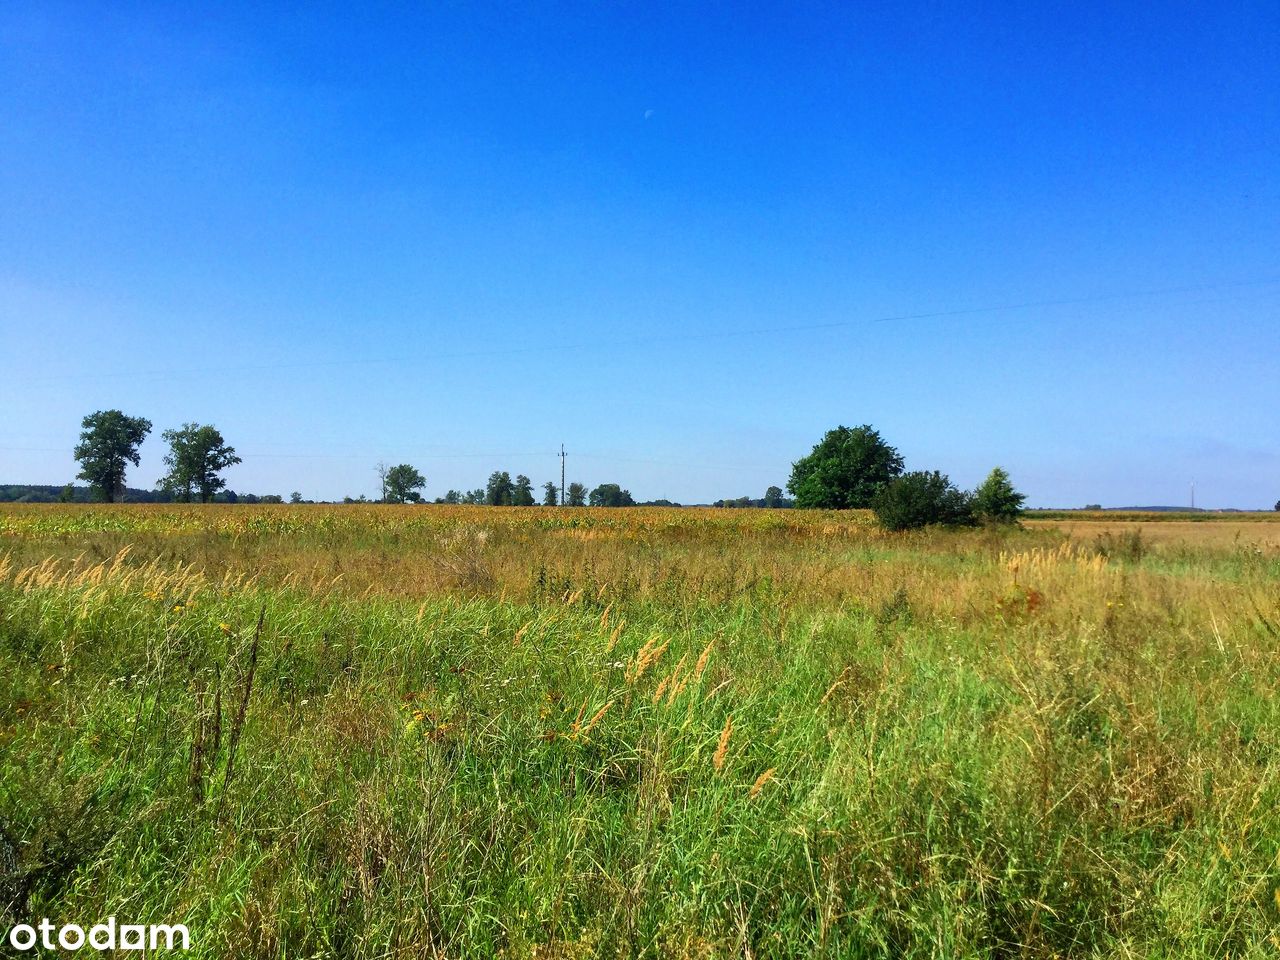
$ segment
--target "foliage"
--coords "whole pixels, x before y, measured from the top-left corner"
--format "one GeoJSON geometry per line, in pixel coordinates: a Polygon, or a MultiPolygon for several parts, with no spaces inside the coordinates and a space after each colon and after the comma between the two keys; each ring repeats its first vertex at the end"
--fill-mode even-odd
{"type": "Polygon", "coordinates": [[[408,464],[399,464],[389,469],[386,474],[384,489],[386,502],[392,503],[421,502],[422,498],[418,491],[426,486],[427,481],[417,469],[408,464]]]}
{"type": "Polygon", "coordinates": [[[567,506],[574,507],[580,507],[586,505],[587,489],[585,485],[577,482],[572,482],[568,485],[567,496],[567,506]]]}
{"type": "Polygon", "coordinates": [[[542,503],[543,506],[557,506],[559,502],[559,489],[554,482],[549,481],[543,484],[543,491],[544,491],[542,503]]]}
{"type": "Polygon", "coordinates": [[[617,507],[634,506],[635,502],[628,490],[622,489],[617,483],[605,483],[598,486],[592,490],[589,496],[589,506],[596,507],[617,507]]]}
{"type": "Polygon", "coordinates": [[[484,502],[491,506],[508,506],[512,504],[514,485],[508,472],[504,471],[494,471],[489,478],[484,496],[484,502]]]}
{"type": "Polygon", "coordinates": [[[876,494],[903,471],[903,461],[896,449],[886,443],[876,430],[865,424],[855,428],[840,426],[826,433],[810,454],[793,463],[788,489],[794,494],[796,508],[836,509],[865,508],[870,506],[876,494]]]}
{"type": "Polygon", "coordinates": [[[516,477],[512,490],[511,504],[515,506],[535,506],[532,483],[529,477],[521,474],[516,477]]]}
{"type": "Polygon", "coordinates": [[[198,491],[201,502],[208,503],[227,483],[219,474],[226,468],[241,462],[234,449],[226,444],[220,432],[214,426],[186,423],[181,429],[164,431],[162,436],[171,448],[163,460],[170,470],[159,482],[159,486],[172,494],[179,502],[191,502],[194,492],[198,491]]]}
{"type": "Polygon", "coordinates": [[[794,506],[793,501],[783,497],[781,488],[771,485],[767,490],[764,497],[759,499],[753,499],[745,496],[734,499],[717,500],[712,506],[723,508],[752,508],[775,509],[790,508],[794,506]]]}
{"type": "Polygon", "coordinates": [[[999,467],[995,467],[984,481],[973,493],[973,509],[979,518],[997,522],[1015,522],[1021,514],[1026,497],[1014,488],[1007,472],[999,467]]]}
{"type": "Polygon", "coordinates": [[[947,476],[937,471],[911,471],[893,480],[876,495],[873,508],[877,519],[886,530],[895,531],[918,528],[933,524],[950,525],[971,525],[976,522],[971,495],[959,490],[952,485],[947,476]]]}
{"type": "Polygon", "coordinates": [[[82,420],[82,432],[73,453],[74,457],[82,465],[78,478],[88,481],[100,499],[110,502],[116,501],[124,488],[126,466],[129,462],[136,466],[140,461],[139,447],[152,428],[151,422],[145,418],[128,416],[119,410],[96,411],[82,420]]]}

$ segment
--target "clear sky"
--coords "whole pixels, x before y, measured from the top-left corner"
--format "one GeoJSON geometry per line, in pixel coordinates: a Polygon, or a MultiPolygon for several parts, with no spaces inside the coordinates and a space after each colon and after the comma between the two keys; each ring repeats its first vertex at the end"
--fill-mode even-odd
{"type": "Polygon", "coordinates": [[[85,413],[115,406],[156,424],[129,485],[151,487],[162,472],[160,430],[189,421],[216,424],[245,459],[227,475],[237,490],[330,498],[376,492],[375,462],[411,462],[428,476],[427,497],[481,485],[494,468],[558,481],[558,444],[567,444],[570,481],[622,483],[637,497],[695,502],[762,493],[831,426],[873,423],[915,468],[939,468],[967,487],[1002,463],[1035,505],[1185,503],[1194,478],[1199,506],[1271,507],[1280,487],[1280,4],[739,4],[735,3],[65,4],[44,1],[0,5],[0,482],[65,484],[77,471],[70,454],[85,413]]]}

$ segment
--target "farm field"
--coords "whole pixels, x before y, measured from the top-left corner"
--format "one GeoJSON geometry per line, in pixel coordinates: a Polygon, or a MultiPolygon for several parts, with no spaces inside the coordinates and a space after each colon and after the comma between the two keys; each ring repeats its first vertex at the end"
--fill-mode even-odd
{"type": "Polygon", "coordinates": [[[1021,527],[887,534],[862,512],[350,506],[31,506],[0,506],[0,906],[9,920],[120,917],[143,923],[187,923],[196,957],[796,958],[801,957],[1274,957],[1280,949],[1280,527],[1270,515],[1188,520],[1145,515],[1033,518],[1021,527]]]}

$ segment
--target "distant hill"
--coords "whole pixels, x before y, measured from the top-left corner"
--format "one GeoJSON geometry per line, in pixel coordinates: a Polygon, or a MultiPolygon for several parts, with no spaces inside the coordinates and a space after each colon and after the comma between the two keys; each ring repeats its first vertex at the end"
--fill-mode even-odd
{"type": "Polygon", "coordinates": [[[1027,517],[1039,519],[1070,519],[1082,516],[1112,514],[1123,519],[1140,519],[1145,515],[1162,515],[1166,518],[1190,520],[1209,520],[1226,515],[1250,515],[1272,511],[1232,508],[1193,508],[1163,505],[1145,506],[1103,507],[1096,505],[1088,505],[1083,507],[1055,508],[1031,508],[1026,511],[1027,517]]]}
{"type": "Polygon", "coordinates": [[[1102,509],[1109,511],[1140,512],[1175,512],[1188,513],[1219,512],[1221,511],[1208,511],[1203,508],[1198,508],[1182,506],[1126,506],[1124,507],[1107,507],[1102,509]]]}
{"type": "Polygon", "coordinates": [[[1195,507],[1175,506],[1128,506],[1124,507],[1112,507],[1102,508],[1106,511],[1129,512],[1162,512],[1185,513],[1237,513],[1252,512],[1238,508],[1221,508],[1211,509],[1195,507]]]}

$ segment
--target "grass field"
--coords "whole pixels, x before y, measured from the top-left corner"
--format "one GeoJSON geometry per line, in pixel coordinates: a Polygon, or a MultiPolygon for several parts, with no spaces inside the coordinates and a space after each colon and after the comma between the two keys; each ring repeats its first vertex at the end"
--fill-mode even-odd
{"type": "Polygon", "coordinates": [[[259,957],[1276,957],[1280,947],[1280,525],[1263,516],[1178,523],[1143,517],[1032,521],[1022,528],[884,534],[867,515],[794,511],[586,510],[444,507],[30,507],[0,508],[0,906],[16,921],[188,923],[196,957],[259,957]]]}

